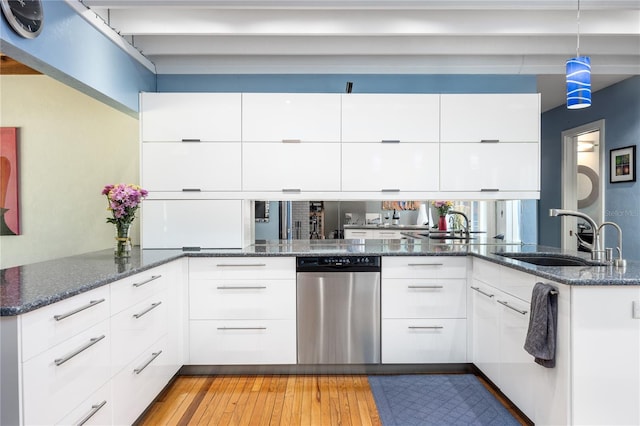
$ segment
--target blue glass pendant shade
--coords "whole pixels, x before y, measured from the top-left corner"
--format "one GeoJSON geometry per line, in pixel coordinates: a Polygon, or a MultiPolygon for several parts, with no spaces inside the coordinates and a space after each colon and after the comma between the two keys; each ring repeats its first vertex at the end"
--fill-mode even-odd
{"type": "Polygon", "coordinates": [[[591,70],[590,57],[583,56],[573,58],[569,59],[566,63],[567,109],[579,109],[591,106],[591,70]]]}

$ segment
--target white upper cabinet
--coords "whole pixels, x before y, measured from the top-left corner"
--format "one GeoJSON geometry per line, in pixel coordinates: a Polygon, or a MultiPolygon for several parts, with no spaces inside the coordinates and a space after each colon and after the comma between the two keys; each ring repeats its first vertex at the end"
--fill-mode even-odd
{"type": "Polygon", "coordinates": [[[293,193],[308,191],[340,191],[340,144],[328,143],[278,143],[253,143],[243,144],[243,162],[242,167],[244,191],[259,191],[293,193]]]}
{"type": "Polygon", "coordinates": [[[540,136],[540,94],[441,94],[441,126],[440,130],[441,142],[479,142],[483,141],[518,142],[539,142],[540,136]]]}
{"type": "Polygon", "coordinates": [[[140,100],[142,142],[160,142],[188,140],[237,142],[241,140],[241,94],[237,93],[142,93],[140,100]]]}
{"type": "Polygon", "coordinates": [[[539,191],[539,143],[465,143],[463,144],[440,144],[440,191],[449,191],[498,192],[503,191],[539,191]]]}
{"type": "Polygon", "coordinates": [[[380,142],[384,140],[391,140],[403,142],[438,142],[440,125],[439,94],[348,94],[342,96],[342,142],[380,142]]]}
{"type": "Polygon", "coordinates": [[[171,143],[142,143],[142,184],[148,191],[241,191],[241,144],[236,142],[218,142],[214,143],[200,142],[196,143],[178,142],[171,143]]]}
{"type": "Polygon", "coordinates": [[[342,144],[342,191],[375,191],[379,192],[420,191],[437,191],[439,186],[438,172],[439,168],[439,143],[367,143],[349,144],[342,144]]]}
{"type": "Polygon", "coordinates": [[[242,97],[242,139],[246,142],[280,142],[284,140],[295,140],[303,142],[341,142],[341,94],[268,93],[244,93],[242,97]]]}

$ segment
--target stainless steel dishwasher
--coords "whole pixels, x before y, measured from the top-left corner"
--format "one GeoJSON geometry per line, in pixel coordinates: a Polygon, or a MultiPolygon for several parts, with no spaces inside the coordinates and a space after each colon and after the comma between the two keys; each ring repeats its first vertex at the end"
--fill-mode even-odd
{"type": "Polygon", "coordinates": [[[297,258],[297,352],[299,364],[371,364],[380,362],[380,256],[311,256],[297,258]]]}

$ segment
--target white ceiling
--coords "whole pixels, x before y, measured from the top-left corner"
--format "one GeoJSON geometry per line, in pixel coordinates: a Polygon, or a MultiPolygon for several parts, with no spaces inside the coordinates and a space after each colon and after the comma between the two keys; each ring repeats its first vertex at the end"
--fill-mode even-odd
{"type": "Polygon", "coordinates": [[[578,26],[578,1],[552,0],[286,0],[82,0],[83,4],[95,13],[154,64],[158,74],[332,73],[421,74],[531,74],[538,76],[538,88],[542,95],[543,111],[564,104],[564,67],[567,59],[576,55],[579,29],[579,54],[591,56],[593,92],[640,72],[640,0],[581,0],[578,26]]]}

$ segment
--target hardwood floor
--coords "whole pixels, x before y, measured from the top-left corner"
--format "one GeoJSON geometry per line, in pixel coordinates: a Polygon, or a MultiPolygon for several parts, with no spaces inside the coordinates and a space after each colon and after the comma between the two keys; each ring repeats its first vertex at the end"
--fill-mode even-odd
{"type": "MultiPolygon", "coordinates": [[[[137,425],[289,425],[320,425],[370,426],[382,425],[365,375],[277,375],[255,376],[221,375],[217,376],[180,376],[161,394],[137,423],[137,425]]],[[[522,425],[530,424],[481,378],[481,382],[491,391],[522,425]]]]}

